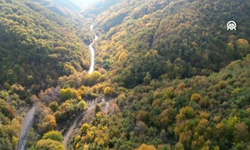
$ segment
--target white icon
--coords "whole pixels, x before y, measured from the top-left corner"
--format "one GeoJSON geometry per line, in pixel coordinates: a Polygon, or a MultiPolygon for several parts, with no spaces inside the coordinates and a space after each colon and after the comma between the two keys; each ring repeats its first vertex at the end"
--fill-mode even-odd
{"type": "Polygon", "coordinates": [[[237,26],[235,22],[233,21],[229,21],[227,24],[227,30],[236,30],[236,26],[237,26]]]}

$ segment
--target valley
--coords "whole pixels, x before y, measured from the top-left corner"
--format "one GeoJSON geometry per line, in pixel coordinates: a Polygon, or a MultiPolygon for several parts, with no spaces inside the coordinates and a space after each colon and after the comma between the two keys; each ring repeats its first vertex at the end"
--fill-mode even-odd
{"type": "Polygon", "coordinates": [[[238,1],[202,0],[110,0],[101,0],[91,3],[69,0],[64,1],[22,0],[0,0],[0,136],[0,149],[7,150],[101,150],[105,149],[118,150],[142,150],[146,149],[159,150],[205,150],[214,149],[242,150],[250,149],[250,121],[249,117],[250,107],[249,103],[250,79],[249,65],[250,61],[250,30],[248,26],[249,22],[250,4],[247,0],[238,1]],[[237,30],[227,30],[227,23],[231,19],[237,23],[237,30]]]}

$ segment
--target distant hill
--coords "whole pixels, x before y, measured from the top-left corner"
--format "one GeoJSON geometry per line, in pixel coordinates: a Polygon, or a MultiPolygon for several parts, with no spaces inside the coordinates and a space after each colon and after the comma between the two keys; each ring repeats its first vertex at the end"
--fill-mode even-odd
{"type": "Polygon", "coordinates": [[[61,7],[53,2],[52,0],[29,0],[36,3],[56,13],[61,16],[68,16],[68,15],[73,13],[68,9],[65,7],[61,7]]]}
{"type": "Polygon", "coordinates": [[[87,5],[86,4],[84,5],[85,7],[82,12],[83,16],[87,18],[91,18],[95,19],[97,15],[98,15],[109,8],[111,6],[121,1],[122,0],[98,0],[96,1],[95,1],[87,5]]]}

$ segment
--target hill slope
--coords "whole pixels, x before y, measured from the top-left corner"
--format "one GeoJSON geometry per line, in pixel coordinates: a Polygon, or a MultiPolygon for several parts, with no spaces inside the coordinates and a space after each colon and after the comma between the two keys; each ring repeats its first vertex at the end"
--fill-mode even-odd
{"type": "Polygon", "coordinates": [[[0,78],[0,83],[7,82],[10,84],[17,83],[24,85],[30,85],[35,83],[44,88],[51,85],[59,76],[67,74],[63,69],[66,63],[73,70],[75,69],[79,71],[88,69],[89,65],[89,54],[87,46],[83,44],[83,40],[88,44],[91,39],[90,34],[83,31],[78,27],[70,23],[73,21],[63,19],[47,10],[30,2],[24,1],[18,1],[12,0],[10,1],[1,1],[0,4],[0,35],[0,47],[1,51],[0,64],[1,73],[0,78]]]}
{"type": "MultiPolygon", "coordinates": [[[[87,48],[82,42],[89,43],[91,35],[83,32],[90,28],[79,30],[84,21],[90,23],[91,19],[85,20],[78,18],[73,21],[69,19],[64,19],[28,1],[0,0],[0,69],[2,73],[0,80],[4,87],[0,92],[0,148],[8,150],[15,149],[21,126],[21,121],[27,111],[28,103],[35,102],[36,106],[35,122],[30,130],[26,147],[30,150],[55,149],[62,149],[63,134],[67,131],[66,142],[69,136],[68,148],[77,150],[90,149],[100,150],[104,149],[125,150],[135,149],[184,150],[218,149],[241,150],[250,149],[250,107],[249,103],[250,95],[250,82],[249,27],[248,29],[250,4],[247,0],[238,1],[204,0],[143,0],[122,0],[101,13],[97,16],[94,26],[99,35],[98,39],[94,44],[97,54],[95,70],[91,75],[82,70],[88,68],[88,59],[87,48]],[[230,19],[238,22],[237,31],[226,31],[226,24],[230,19]],[[83,116],[82,127],[77,126],[83,116]],[[24,88],[16,83],[20,83],[29,88],[24,88]],[[28,89],[35,89],[35,95],[28,89]],[[91,108],[88,114],[88,103],[91,108]]],[[[102,10],[99,6],[95,10],[102,10]]]]}
{"type": "Polygon", "coordinates": [[[151,80],[149,84],[137,86],[133,89],[129,90],[123,90],[116,99],[116,103],[112,104],[110,114],[106,115],[104,110],[97,112],[91,123],[82,125],[81,129],[78,130],[78,135],[73,139],[77,139],[71,143],[77,149],[87,148],[92,149],[115,149],[124,150],[137,148],[141,150],[148,148],[164,150],[167,149],[172,150],[181,149],[179,150],[190,149],[194,150],[207,149],[242,149],[240,150],[249,149],[250,129],[250,124],[249,113],[250,107],[249,103],[250,81],[249,67],[250,59],[250,54],[243,60],[232,62],[218,73],[214,73],[207,77],[203,76],[197,76],[187,79],[177,79],[171,80],[167,79],[157,80],[151,80]],[[83,141],[79,139],[87,139],[89,140],[83,141]],[[94,132],[98,133],[95,137],[94,132]]]}
{"type": "Polygon", "coordinates": [[[141,1],[131,1],[125,0],[114,5],[98,16],[96,20],[97,28],[101,36],[99,40],[97,51],[101,51],[106,53],[99,53],[99,66],[109,70],[110,68],[115,69],[115,74],[123,76],[113,80],[121,85],[128,87],[133,87],[138,84],[142,83],[148,71],[152,78],[157,78],[164,74],[170,78],[181,78],[190,77],[194,75],[209,75],[211,72],[216,71],[225,66],[232,60],[241,58],[247,54],[250,50],[249,43],[245,40],[249,40],[250,29],[247,27],[249,22],[249,15],[250,6],[248,1],[244,0],[240,2],[232,1],[228,0],[224,2],[218,0],[206,1],[208,0],[198,1],[194,0],[188,1],[184,0],[172,1],[153,0],[141,1]],[[237,21],[238,26],[236,31],[228,31],[226,25],[229,20],[237,21]],[[127,57],[126,61],[118,61],[121,54],[127,57]]]}

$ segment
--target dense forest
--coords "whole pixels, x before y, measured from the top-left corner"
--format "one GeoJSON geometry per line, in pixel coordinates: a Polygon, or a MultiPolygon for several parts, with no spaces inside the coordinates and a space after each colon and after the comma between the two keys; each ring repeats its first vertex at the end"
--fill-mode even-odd
{"type": "Polygon", "coordinates": [[[24,0],[0,0],[0,139],[0,150],[16,150],[20,141],[20,134],[25,116],[31,107],[35,106],[35,118],[27,137],[26,150],[101,150],[105,149],[122,150],[228,150],[243,150],[250,149],[250,104],[250,71],[250,33],[249,24],[250,2],[246,0],[237,1],[225,0],[125,0],[100,1],[82,12],[63,17],[35,3],[24,0]],[[88,46],[93,40],[94,31],[100,37],[93,43],[96,52],[95,65],[95,71],[89,74],[90,57],[88,46]],[[227,30],[227,23],[233,19],[237,24],[237,31],[227,30]],[[89,27],[94,21],[94,28],[92,34],[89,27]]]}
{"type": "Polygon", "coordinates": [[[233,60],[239,59],[245,56],[249,51],[248,45],[246,40],[250,41],[249,37],[250,31],[245,20],[249,19],[248,15],[250,8],[246,0],[236,2],[229,0],[222,2],[218,0],[188,1],[185,0],[171,1],[160,0],[136,1],[125,0],[103,12],[96,20],[97,28],[102,36],[99,41],[97,51],[102,51],[106,53],[98,53],[98,57],[97,62],[99,66],[109,70],[118,67],[122,69],[115,69],[114,74],[118,75],[113,77],[114,82],[118,82],[122,86],[130,88],[142,83],[148,72],[152,78],[157,78],[164,74],[170,79],[191,77],[195,75],[208,75],[214,71],[218,72],[220,68],[224,67],[233,60]],[[239,25],[236,31],[231,32],[227,30],[226,25],[229,20],[235,20],[239,25]],[[123,58],[125,53],[127,58],[122,62],[119,58],[123,58]],[[158,55],[151,55],[154,53],[158,55]]]}
{"type": "Polygon", "coordinates": [[[60,76],[68,74],[69,71],[75,70],[80,71],[88,69],[89,61],[89,55],[87,46],[83,42],[88,43],[92,40],[90,33],[82,32],[82,28],[90,28],[87,26],[79,28],[76,24],[72,24],[71,19],[66,20],[28,1],[18,1],[12,0],[10,1],[1,1],[0,5],[1,9],[0,11],[1,17],[0,22],[0,34],[1,32],[0,40],[1,44],[0,49],[1,50],[0,57],[1,70],[0,83],[7,85],[11,85],[17,83],[27,86],[33,85],[36,90],[45,89],[52,86],[60,76]]]}

